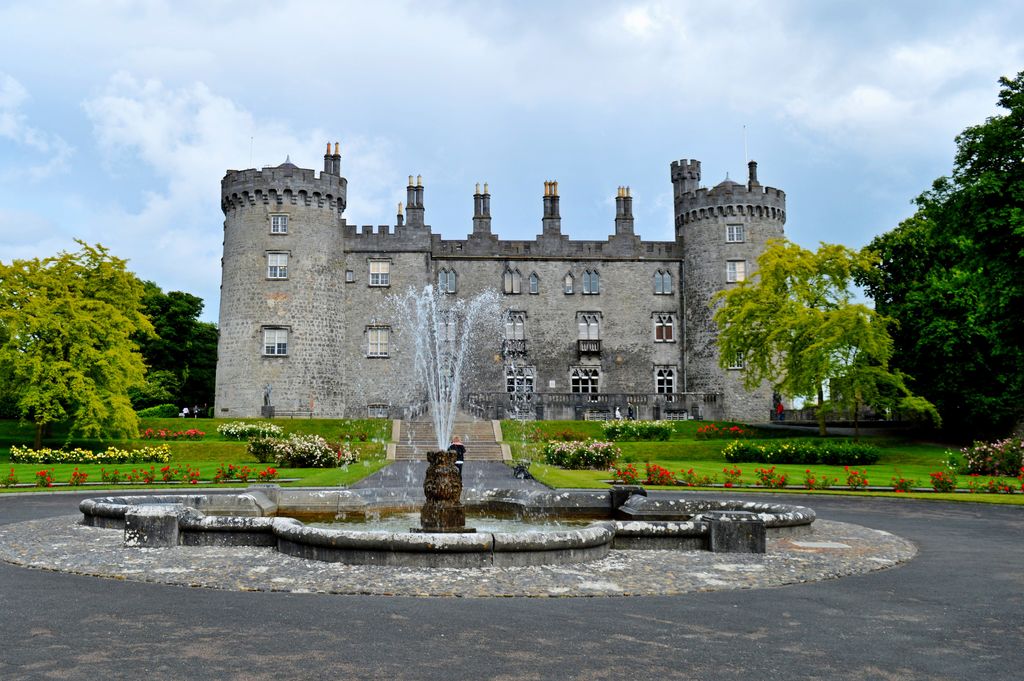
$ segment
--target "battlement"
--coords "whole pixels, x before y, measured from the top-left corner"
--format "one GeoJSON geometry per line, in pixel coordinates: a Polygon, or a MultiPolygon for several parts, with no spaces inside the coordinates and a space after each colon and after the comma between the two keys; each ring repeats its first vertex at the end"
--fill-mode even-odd
{"type": "Polygon", "coordinates": [[[342,224],[342,232],[344,243],[344,250],[348,252],[419,251],[425,252],[430,250],[432,236],[430,226],[412,226],[404,224],[394,225],[378,225],[375,230],[374,225],[364,225],[358,228],[356,225],[342,224]]]}
{"type": "Polygon", "coordinates": [[[258,205],[303,205],[310,207],[328,208],[342,214],[347,200],[347,179],[332,174],[301,168],[287,162],[279,166],[238,171],[232,170],[227,171],[222,181],[222,209],[225,213],[239,208],[258,205]]]}
{"type": "Polygon", "coordinates": [[[642,241],[638,238],[622,239],[613,235],[606,241],[574,241],[567,239],[507,240],[470,238],[465,240],[446,240],[434,234],[431,246],[431,254],[433,258],[486,257],[537,259],[549,258],[610,259],[622,258],[629,259],[673,259],[682,257],[682,251],[676,242],[642,241]]]}
{"type": "Polygon", "coordinates": [[[700,160],[683,159],[671,162],[670,166],[671,178],[673,183],[686,179],[699,181],[701,176],[701,164],[700,160]]]}
{"type": "Polygon", "coordinates": [[[701,220],[733,216],[743,216],[759,219],[776,220],[784,224],[786,219],[785,192],[776,188],[757,186],[750,187],[726,181],[713,188],[701,188],[681,196],[677,201],[677,226],[701,220]]]}

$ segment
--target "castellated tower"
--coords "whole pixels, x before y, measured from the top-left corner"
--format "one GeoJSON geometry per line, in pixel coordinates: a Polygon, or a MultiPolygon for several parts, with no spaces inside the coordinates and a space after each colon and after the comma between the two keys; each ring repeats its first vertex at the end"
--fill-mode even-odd
{"type": "Polygon", "coordinates": [[[342,315],[342,214],[346,205],[347,181],[341,176],[339,147],[328,144],[323,173],[302,169],[289,162],[260,170],[228,171],[222,181],[222,208],[225,215],[215,412],[217,417],[260,417],[264,405],[269,403],[279,411],[340,413],[344,411],[342,350],[345,331],[342,315]]]}
{"type": "Polygon", "coordinates": [[[743,388],[740,368],[722,369],[719,364],[716,327],[710,302],[713,295],[751,276],[768,239],[784,237],[785,192],[761,185],[757,178],[757,164],[752,160],[748,165],[748,182],[744,185],[727,179],[710,189],[700,187],[700,161],[682,160],[671,164],[671,177],[674,189],[674,206],[676,238],[682,249],[684,278],[683,292],[684,342],[683,355],[685,391],[719,395],[724,402],[724,414],[727,419],[751,422],[768,421],[772,400],[772,390],[767,384],[751,392],[743,388]]]}

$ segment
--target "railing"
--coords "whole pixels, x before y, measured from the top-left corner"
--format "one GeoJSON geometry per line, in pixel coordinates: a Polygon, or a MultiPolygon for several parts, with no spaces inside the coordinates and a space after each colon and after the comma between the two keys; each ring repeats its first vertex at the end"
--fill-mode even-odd
{"type": "Polygon", "coordinates": [[[579,355],[601,355],[601,340],[597,339],[578,339],[578,351],[579,355]]]}
{"type": "Polygon", "coordinates": [[[477,392],[464,395],[463,408],[480,418],[530,418],[555,419],[582,419],[604,413],[613,414],[617,406],[624,418],[633,413],[634,418],[643,419],[687,420],[720,419],[724,416],[716,393],[559,393],[544,392],[520,393],[494,392],[477,392]]]}

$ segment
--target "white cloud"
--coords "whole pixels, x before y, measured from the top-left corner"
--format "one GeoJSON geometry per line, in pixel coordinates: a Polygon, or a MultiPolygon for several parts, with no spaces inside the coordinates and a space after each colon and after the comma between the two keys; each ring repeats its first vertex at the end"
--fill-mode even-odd
{"type": "Polygon", "coordinates": [[[0,178],[7,180],[26,177],[36,180],[42,179],[63,171],[67,169],[67,161],[74,150],[59,136],[39,129],[28,124],[26,116],[20,110],[29,98],[28,92],[20,82],[8,74],[0,73],[0,138],[6,138],[16,145],[28,148],[32,153],[32,159],[41,156],[45,159],[41,162],[31,163],[26,167],[10,164],[6,167],[0,168],[0,178]]]}
{"type": "MultiPolygon", "coordinates": [[[[218,185],[226,169],[280,164],[288,156],[299,166],[317,168],[323,166],[316,154],[330,137],[320,129],[299,131],[281,122],[261,119],[199,82],[175,89],[155,79],[141,80],[125,72],[112,77],[104,93],[83,104],[113,173],[128,173],[141,160],[163,183],[147,192],[140,208],[134,212],[114,204],[92,220],[95,237],[131,259],[134,270],[167,288],[197,292],[215,309],[219,280],[222,237],[218,185]]],[[[392,200],[398,200],[399,174],[389,157],[393,146],[387,139],[353,136],[349,141],[342,140],[343,172],[359,178],[350,193],[349,213],[372,217],[393,216],[392,200]]]]}

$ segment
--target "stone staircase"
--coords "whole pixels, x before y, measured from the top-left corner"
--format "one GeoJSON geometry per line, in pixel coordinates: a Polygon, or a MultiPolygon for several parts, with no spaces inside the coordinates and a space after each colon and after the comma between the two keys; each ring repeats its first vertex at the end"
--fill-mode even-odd
{"type": "MultiPolygon", "coordinates": [[[[496,431],[501,432],[497,422],[478,420],[456,421],[453,434],[461,437],[466,449],[465,461],[502,461],[508,458],[507,449],[496,438],[496,431]]],[[[437,449],[432,423],[428,421],[397,421],[398,435],[395,439],[394,459],[408,461],[425,461],[427,452],[437,449]]]]}

